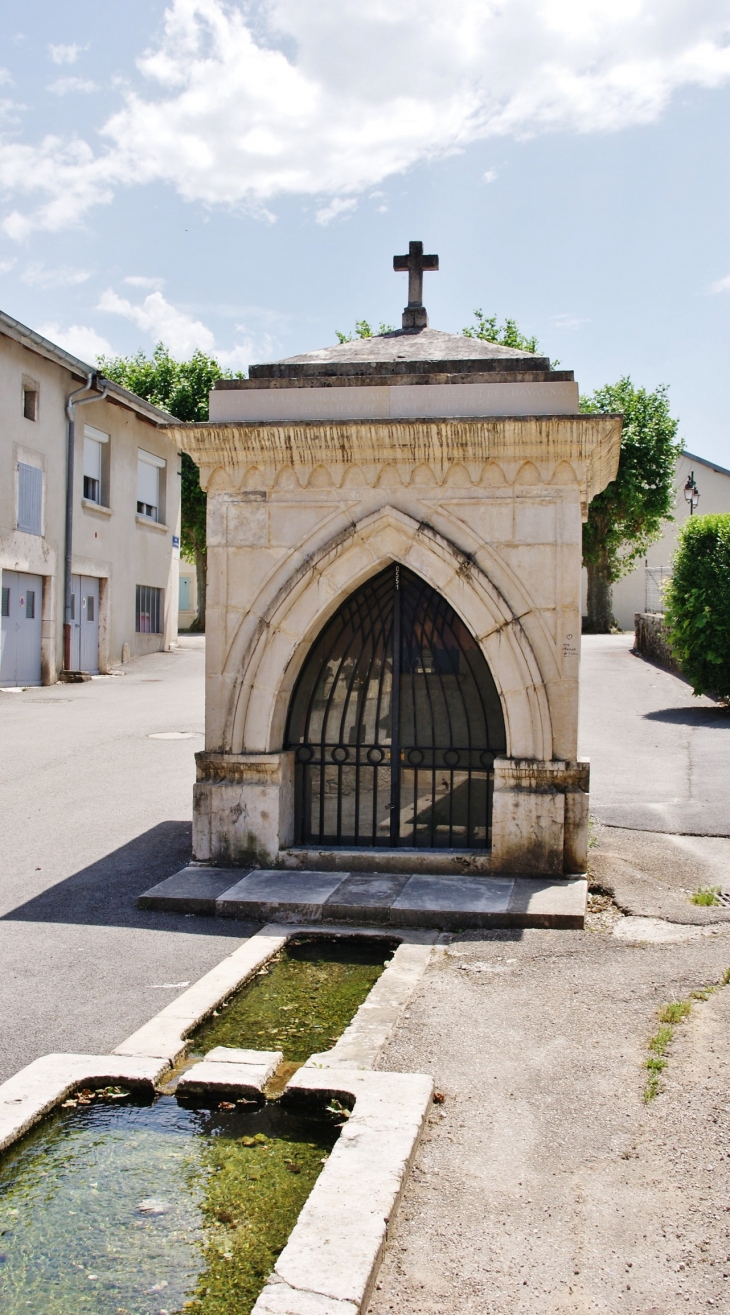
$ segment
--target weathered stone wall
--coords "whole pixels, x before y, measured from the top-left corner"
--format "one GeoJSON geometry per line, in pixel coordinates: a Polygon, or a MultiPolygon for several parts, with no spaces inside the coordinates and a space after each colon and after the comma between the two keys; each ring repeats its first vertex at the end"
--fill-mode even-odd
{"type": "Polygon", "coordinates": [[[663,615],[656,613],[635,613],[635,650],[643,656],[660,666],[674,672],[679,672],[679,667],[671,652],[664,623],[663,615]]]}
{"type": "Polygon", "coordinates": [[[583,871],[587,828],[587,766],[577,762],[580,607],[581,525],[590,498],[616,473],[621,419],[608,415],[433,422],[180,426],[174,434],[199,464],[208,496],[208,556],[206,754],[199,755],[194,848],[198,859],[275,866],[291,843],[293,818],[292,773],[284,741],[289,700],[303,662],[321,627],[354,589],[393,561],[407,566],[448,599],[483,649],[501,698],[507,735],[507,757],[495,766],[494,842],[491,855],[474,856],[480,870],[547,872],[583,871]]]}

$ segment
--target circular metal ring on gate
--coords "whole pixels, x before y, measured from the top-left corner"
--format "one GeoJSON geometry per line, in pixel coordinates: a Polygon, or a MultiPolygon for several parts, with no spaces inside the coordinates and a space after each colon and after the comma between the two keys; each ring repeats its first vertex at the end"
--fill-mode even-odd
{"type": "Polygon", "coordinates": [[[297,762],[304,763],[310,762],[314,756],[314,750],[311,746],[305,745],[297,747],[296,754],[297,762]]]}
{"type": "Polygon", "coordinates": [[[373,765],[377,765],[383,762],[386,755],[384,749],[378,746],[373,746],[367,752],[367,760],[373,765]]]}
{"type": "Polygon", "coordinates": [[[409,764],[416,766],[422,763],[424,759],[424,754],[422,750],[415,748],[408,751],[407,758],[409,764]]]}
{"type": "Polygon", "coordinates": [[[483,766],[488,768],[493,766],[495,754],[485,751],[480,755],[480,761],[483,766]]]}
{"type": "Polygon", "coordinates": [[[341,745],[335,747],[332,751],[332,759],[335,763],[340,764],[344,763],[349,758],[349,751],[347,747],[341,745]]]}
{"type": "Polygon", "coordinates": [[[458,764],[459,760],[459,752],[454,749],[447,749],[444,754],[444,761],[448,766],[452,767],[458,764]]]}

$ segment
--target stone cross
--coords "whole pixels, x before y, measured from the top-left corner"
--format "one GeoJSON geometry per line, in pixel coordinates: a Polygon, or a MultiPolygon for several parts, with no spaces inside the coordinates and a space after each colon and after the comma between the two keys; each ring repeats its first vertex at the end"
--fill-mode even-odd
{"type": "Polygon", "coordinates": [[[393,257],[393,267],[396,272],[409,272],[408,305],[404,310],[402,325],[404,330],[428,327],[428,318],[423,303],[423,273],[430,270],[437,271],[439,267],[439,256],[432,254],[424,254],[422,241],[410,241],[409,246],[409,254],[393,257]]]}

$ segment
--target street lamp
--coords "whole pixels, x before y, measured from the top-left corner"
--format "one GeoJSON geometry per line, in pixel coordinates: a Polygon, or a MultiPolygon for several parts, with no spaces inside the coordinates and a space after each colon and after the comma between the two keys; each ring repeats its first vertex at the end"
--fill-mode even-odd
{"type": "Polygon", "coordinates": [[[692,515],[698,504],[700,496],[694,477],[694,471],[691,471],[684,488],[684,495],[686,500],[689,505],[690,515],[692,515]]]}

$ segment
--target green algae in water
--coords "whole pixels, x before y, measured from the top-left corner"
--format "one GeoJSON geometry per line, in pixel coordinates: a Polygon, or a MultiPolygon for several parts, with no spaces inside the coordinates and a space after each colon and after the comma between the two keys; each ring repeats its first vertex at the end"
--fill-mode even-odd
{"type": "Polygon", "coordinates": [[[203,1054],[218,1045],[248,1049],[282,1050],[286,1061],[304,1062],[314,1053],[329,1050],[341,1035],[381,974],[397,943],[383,938],[319,937],[295,938],[249,982],[242,987],[211,1017],[192,1033],[189,1043],[191,1054],[203,1054]]]}
{"type": "Polygon", "coordinates": [[[295,1115],[276,1105],[236,1104],[233,1110],[186,1109],[168,1095],[146,1105],[102,1103],[55,1113],[3,1155],[0,1164],[0,1311],[5,1315],[167,1315],[189,1310],[198,1315],[248,1315],[287,1238],[338,1134],[332,1120],[295,1115]]]}

